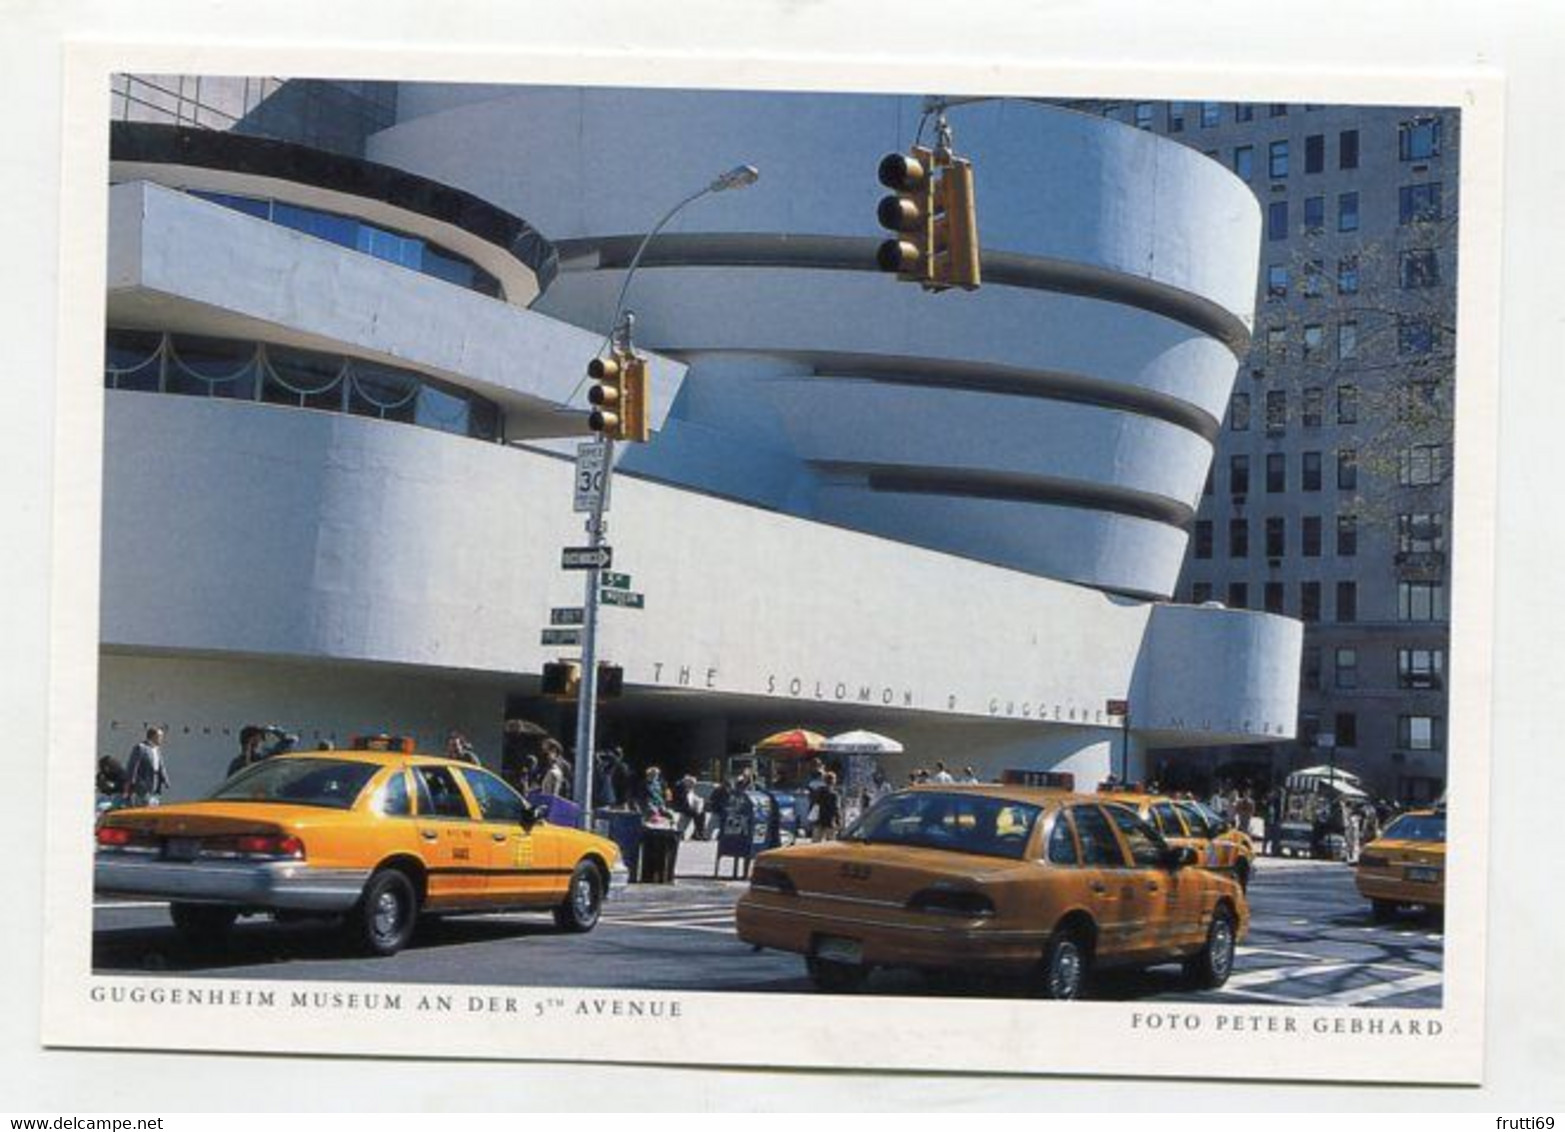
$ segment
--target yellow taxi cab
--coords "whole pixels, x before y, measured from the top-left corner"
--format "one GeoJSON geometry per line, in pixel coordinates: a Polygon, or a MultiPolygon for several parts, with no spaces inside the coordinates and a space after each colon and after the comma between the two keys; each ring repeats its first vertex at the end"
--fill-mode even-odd
{"type": "Polygon", "coordinates": [[[1434,908],[1443,907],[1446,854],[1446,817],[1444,808],[1407,812],[1394,819],[1377,839],[1362,848],[1356,868],[1355,882],[1360,895],[1370,900],[1375,919],[1389,920],[1402,907],[1412,905],[1434,908]]]}
{"type": "Polygon", "coordinates": [[[1250,837],[1198,801],[1140,793],[1104,791],[1098,795],[1131,807],[1146,821],[1157,829],[1171,845],[1188,846],[1197,852],[1199,866],[1228,873],[1246,890],[1254,869],[1255,849],[1250,837]]]}
{"type": "Polygon", "coordinates": [[[876,967],[969,970],[1028,976],[1045,998],[1079,998],[1093,969],[1181,962],[1191,984],[1212,989],[1226,982],[1250,916],[1244,894],[1231,878],[1193,867],[1194,851],[1170,845],[1130,808],[1095,796],[1009,785],[942,785],[912,788],[881,798],[840,840],[774,850],[759,855],[736,913],[737,934],[743,942],[802,955],[814,984],[822,990],[855,991],[876,967]]]}
{"type": "Polygon", "coordinates": [[[549,825],[503,780],[474,764],[415,754],[410,740],[381,740],[363,744],[371,749],[278,755],[252,765],[225,782],[204,801],[113,811],[101,819],[96,835],[95,890],[102,894],[168,900],[175,927],[196,942],[220,940],[241,914],[342,915],[358,940],[371,954],[392,955],[408,943],[420,914],[476,913],[518,909],[551,909],[560,928],[581,933],[594,927],[611,884],[626,877],[615,843],[585,831],[549,825]]]}

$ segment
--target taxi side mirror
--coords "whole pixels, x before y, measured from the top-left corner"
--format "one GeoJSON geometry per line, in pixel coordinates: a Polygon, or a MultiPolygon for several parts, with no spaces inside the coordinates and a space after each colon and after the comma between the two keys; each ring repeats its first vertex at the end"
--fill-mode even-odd
{"type": "Polygon", "coordinates": [[[1188,846],[1170,846],[1165,849],[1164,860],[1166,867],[1173,869],[1178,869],[1196,864],[1199,859],[1197,852],[1188,846]]]}
{"type": "Polygon", "coordinates": [[[524,830],[530,831],[540,820],[540,816],[537,809],[529,804],[523,807],[519,817],[519,823],[524,830]]]}

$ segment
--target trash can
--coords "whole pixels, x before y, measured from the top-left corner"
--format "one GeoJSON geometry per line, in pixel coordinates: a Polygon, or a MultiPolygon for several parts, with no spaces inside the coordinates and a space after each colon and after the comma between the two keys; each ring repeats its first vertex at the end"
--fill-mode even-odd
{"type": "Polygon", "coordinates": [[[577,828],[584,827],[581,818],[582,810],[578,803],[563,797],[535,791],[527,794],[527,800],[533,807],[538,816],[553,825],[577,828]]]}
{"type": "Polygon", "coordinates": [[[593,832],[614,841],[618,848],[629,879],[633,881],[637,879],[642,839],[642,815],[635,810],[599,809],[593,813],[593,832]]]}
{"type": "Polygon", "coordinates": [[[641,833],[640,872],[639,879],[642,883],[673,883],[681,837],[677,826],[642,826],[641,833]]]}
{"type": "Polygon", "coordinates": [[[721,859],[728,856],[732,861],[731,876],[748,875],[751,863],[757,854],[777,844],[777,808],[771,795],[761,791],[749,791],[732,795],[725,812],[721,829],[717,833],[717,851],[714,863],[714,877],[719,875],[721,859]]]}

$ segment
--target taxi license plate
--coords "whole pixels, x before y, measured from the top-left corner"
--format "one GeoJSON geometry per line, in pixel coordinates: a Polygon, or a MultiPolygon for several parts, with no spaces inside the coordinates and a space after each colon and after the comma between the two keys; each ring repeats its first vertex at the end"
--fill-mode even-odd
{"type": "Polygon", "coordinates": [[[857,965],[862,963],[863,951],[861,942],[848,938],[825,936],[818,940],[816,948],[816,957],[823,960],[857,965]]]}
{"type": "Polygon", "coordinates": [[[1405,876],[1408,881],[1422,883],[1437,883],[1440,879],[1438,870],[1434,868],[1413,866],[1406,869],[1405,876]]]}
{"type": "Polygon", "coordinates": [[[166,839],[164,850],[164,857],[169,860],[184,861],[193,861],[199,853],[200,843],[198,838],[178,837],[166,839]]]}

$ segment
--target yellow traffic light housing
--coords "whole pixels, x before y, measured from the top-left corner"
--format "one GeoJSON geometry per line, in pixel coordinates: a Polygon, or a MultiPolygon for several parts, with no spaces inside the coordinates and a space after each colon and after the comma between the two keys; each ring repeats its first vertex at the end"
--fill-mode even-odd
{"type": "Polygon", "coordinates": [[[928,285],[933,279],[931,253],[936,202],[933,169],[934,153],[925,147],[913,146],[908,154],[894,153],[883,158],[878,169],[878,180],[894,193],[883,197],[877,208],[877,218],[881,226],[897,234],[879,245],[876,260],[881,270],[895,273],[902,279],[928,285]]]}
{"type": "Polygon", "coordinates": [[[599,357],[592,360],[588,367],[588,375],[595,383],[588,391],[588,401],[596,407],[589,415],[588,424],[592,430],[610,438],[620,438],[624,420],[624,369],[618,357],[599,357]]]}
{"type": "Polygon", "coordinates": [[[940,170],[937,190],[938,206],[934,218],[931,254],[933,276],[936,285],[974,290],[982,284],[973,177],[971,163],[963,159],[951,158],[950,163],[940,170]]]}
{"type": "Polygon", "coordinates": [[[618,439],[643,443],[650,439],[650,389],[648,368],[645,359],[631,354],[623,360],[621,385],[622,403],[621,425],[618,439]]]}
{"type": "Polygon", "coordinates": [[[542,668],[540,694],[550,698],[568,700],[577,698],[581,681],[581,668],[579,662],[572,660],[563,660],[546,663],[542,668]]]}

